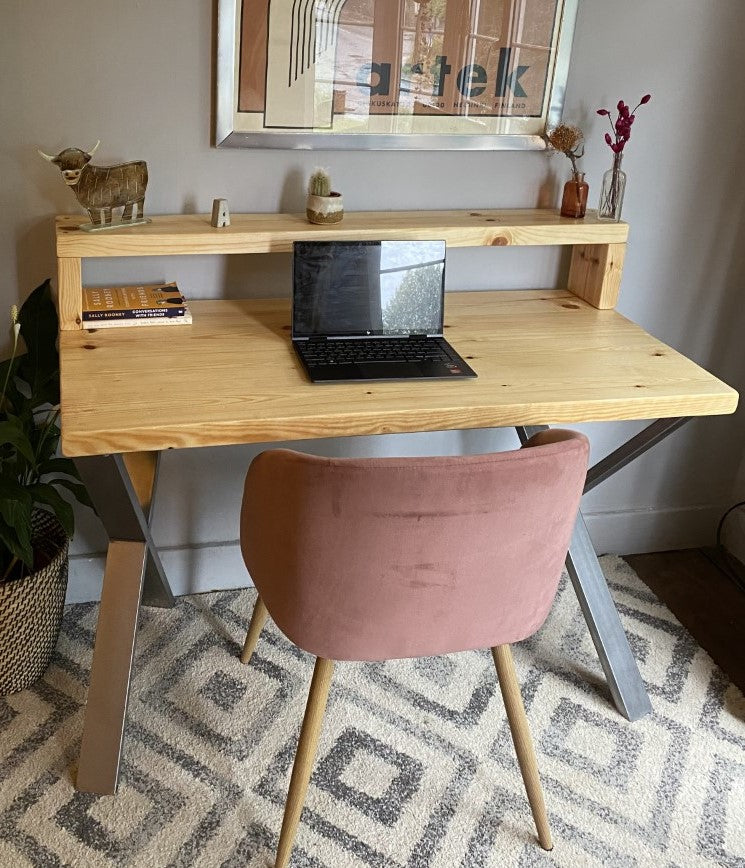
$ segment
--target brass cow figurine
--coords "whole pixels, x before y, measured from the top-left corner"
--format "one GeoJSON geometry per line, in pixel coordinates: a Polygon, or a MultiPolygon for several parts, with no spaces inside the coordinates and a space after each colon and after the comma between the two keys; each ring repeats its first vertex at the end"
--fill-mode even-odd
{"type": "Polygon", "coordinates": [[[44,159],[58,166],[67,185],[72,187],[77,200],[88,212],[92,225],[97,227],[112,225],[112,208],[124,207],[121,219],[122,224],[141,222],[144,216],[144,201],[148,177],[146,161],[135,161],[112,166],[91,166],[90,161],[100,143],[100,139],[89,153],[76,148],[68,148],[53,156],[38,151],[44,159]]]}

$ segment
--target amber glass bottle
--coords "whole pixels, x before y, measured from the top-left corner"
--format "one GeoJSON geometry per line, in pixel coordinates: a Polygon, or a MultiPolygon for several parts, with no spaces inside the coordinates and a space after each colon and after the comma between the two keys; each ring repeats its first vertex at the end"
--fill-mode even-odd
{"type": "Polygon", "coordinates": [[[572,174],[571,180],[567,181],[564,188],[560,213],[562,217],[579,218],[585,217],[589,187],[585,181],[583,172],[577,172],[572,174]]]}

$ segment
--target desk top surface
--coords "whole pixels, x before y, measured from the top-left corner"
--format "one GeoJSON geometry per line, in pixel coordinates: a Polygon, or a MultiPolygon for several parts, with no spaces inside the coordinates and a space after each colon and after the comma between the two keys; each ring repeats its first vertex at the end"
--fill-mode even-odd
{"type": "Polygon", "coordinates": [[[596,310],[565,290],[542,291],[452,292],[446,295],[445,336],[479,374],[476,380],[372,382],[316,385],[309,383],[291,347],[288,300],[217,300],[192,302],[193,326],[157,326],[69,331],[61,333],[62,447],[67,456],[367,434],[727,414],[736,410],[738,395],[733,389],[613,310],[596,310]]]}

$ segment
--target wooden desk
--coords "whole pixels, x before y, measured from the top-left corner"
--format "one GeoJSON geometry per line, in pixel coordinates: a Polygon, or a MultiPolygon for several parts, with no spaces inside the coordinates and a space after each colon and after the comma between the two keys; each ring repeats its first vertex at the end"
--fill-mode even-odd
{"type": "MultiPolygon", "coordinates": [[[[446,335],[480,375],[475,381],[310,385],[289,345],[289,304],[284,301],[208,301],[193,303],[193,326],[65,332],[61,335],[63,452],[76,457],[130,452],[122,459],[88,458],[77,462],[112,539],[106,571],[78,782],[78,787],[99,792],[115,792],[145,556],[150,544],[150,595],[162,604],[170,603],[166,581],[148,533],[146,512],[154,485],[155,457],[161,449],[320,437],[515,425],[526,437],[537,424],[718,414],[735,411],[738,396],[733,390],[614,311],[598,310],[563,291],[449,293],[446,300],[446,335]],[[117,489],[126,489],[127,498],[116,498],[117,489]]],[[[633,720],[651,708],[581,518],[567,563],[618,708],[633,720]]],[[[679,424],[674,419],[602,468],[604,478],[679,424]]]]}
{"type": "Polygon", "coordinates": [[[446,295],[445,335],[480,375],[476,380],[315,385],[308,382],[290,345],[288,302],[279,300],[193,302],[193,326],[65,331],[61,337],[62,391],[62,447],[67,456],[368,434],[720,414],[734,412],[738,399],[735,391],[613,310],[597,310],[566,291],[457,292],[446,295]]]}
{"type": "MultiPolygon", "coordinates": [[[[545,424],[628,419],[659,419],[588,471],[586,492],[678,428],[687,417],[734,412],[737,393],[615,312],[629,227],[600,222],[591,214],[581,222],[540,211],[405,212],[349,214],[334,227],[310,226],[301,215],[234,215],[230,229],[213,229],[204,215],[153,218],[153,224],[105,233],[79,232],[80,217],[57,218],[63,452],[74,457],[110,538],[77,781],[78,788],[103,794],[116,791],[139,604],[173,605],[174,601],[148,527],[160,449],[381,433],[514,426],[522,440],[545,424]],[[429,238],[445,238],[449,246],[570,244],[572,251],[567,290],[448,294],[444,333],[480,375],[475,381],[310,385],[289,347],[289,303],[275,300],[193,302],[194,325],[82,331],[80,321],[82,257],[217,253],[236,254],[288,250],[296,239],[429,238]]],[[[651,706],[580,513],[566,565],[618,710],[632,721],[650,712],[651,706]]]]}

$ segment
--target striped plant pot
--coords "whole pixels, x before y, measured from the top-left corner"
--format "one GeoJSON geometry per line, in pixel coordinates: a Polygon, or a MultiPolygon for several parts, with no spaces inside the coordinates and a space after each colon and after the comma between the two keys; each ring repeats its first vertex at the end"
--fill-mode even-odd
{"type": "Polygon", "coordinates": [[[44,567],[21,579],[0,583],[0,696],[24,690],[43,675],[53,655],[59,634],[64,605],[68,576],[68,539],[58,521],[48,512],[40,510],[34,514],[32,540],[35,552],[43,552],[48,563],[44,567]]]}

